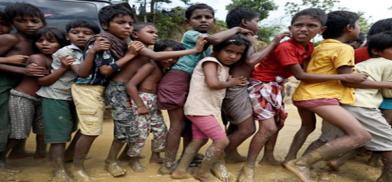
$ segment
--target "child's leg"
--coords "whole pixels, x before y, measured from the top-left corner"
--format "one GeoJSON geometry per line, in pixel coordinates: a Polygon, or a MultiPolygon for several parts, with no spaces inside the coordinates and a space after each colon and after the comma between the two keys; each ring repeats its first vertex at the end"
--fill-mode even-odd
{"type": "Polygon", "coordinates": [[[128,154],[131,158],[129,164],[133,171],[136,172],[144,172],[145,168],[140,162],[142,150],[143,150],[144,146],[149,134],[150,128],[149,130],[150,124],[149,126],[150,119],[148,118],[150,118],[149,114],[145,115],[136,115],[134,123],[135,121],[137,124],[138,136],[135,137],[134,141],[130,146],[128,153],[128,154]]]}
{"type": "Polygon", "coordinates": [[[74,157],[75,149],[76,144],[79,139],[81,135],[80,130],[77,130],[77,131],[74,136],[71,142],[68,146],[65,152],[64,161],[67,162],[72,162],[74,157]]]}
{"type": "Polygon", "coordinates": [[[299,177],[303,181],[310,181],[309,170],[310,166],[315,163],[321,160],[328,160],[340,154],[343,154],[349,151],[359,147],[363,145],[370,140],[371,136],[351,114],[339,105],[327,105],[310,108],[310,112],[311,111],[316,113],[325,120],[336,126],[344,131],[346,135],[338,138],[329,142],[317,149],[308,153],[295,161],[293,160],[285,163],[285,167],[291,171],[299,177]]]}
{"type": "Polygon", "coordinates": [[[304,143],[309,134],[314,131],[316,124],[316,119],[315,114],[309,111],[309,110],[298,108],[298,112],[301,118],[302,123],[300,128],[295,135],[293,139],[288,153],[284,161],[288,161],[296,158],[298,152],[304,143]]]}
{"type": "Polygon", "coordinates": [[[392,181],[392,151],[385,151],[387,152],[382,152],[382,156],[383,166],[384,164],[381,176],[377,179],[377,182],[388,182],[392,181]]]}
{"type": "Polygon", "coordinates": [[[65,182],[72,181],[70,177],[67,173],[64,166],[64,159],[65,143],[52,143],[50,146],[49,152],[50,160],[51,160],[54,171],[54,181],[65,182]]]}
{"type": "Polygon", "coordinates": [[[265,147],[264,148],[264,154],[262,160],[258,163],[260,164],[264,163],[272,165],[280,165],[281,163],[275,159],[274,154],[274,150],[276,143],[278,135],[278,134],[280,130],[278,130],[278,132],[271,137],[266,143],[265,147]]]}
{"type": "Polygon", "coordinates": [[[90,177],[87,174],[85,170],[84,163],[84,162],[89,151],[93,143],[97,137],[98,136],[90,136],[82,134],[81,133],[80,137],[76,143],[75,148],[74,159],[73,157],[74,176],[79,179],[84,179],[81,181],[91,181],[90,177]]]}
{"type": "Polygon", "coordinates": [[[163,165],[158,171],[162,174],[167,174],[171,173],[174,169],[175,165],[176,156],[178,149],[184,120],[185,116],[184,115],[183,108],[178,108],[176,109],[168,110],[168,112],[170,120],[170,127],[167,135],[166,144],[165,159],[163,165]]]}
{"type": "Polygon", "coordinates": [[[167,132],[167,128],[164,122],[163,117],[159,109],[158,111],[158,107],[155,108],[157,109],[153,109],[151,115],[150,127],[153,135],[153,138],[151,146],[152,155],[150,159],[150,162],[159,163],[163,162],[160,156],[160,153],[164,151],[165,147],[167,132]]]}
{"type": "Polygon", "coordinates": [[[392,110],[390,109],[383,109],[381,110],[384,117],[389,124],[392,125],[392,110]]]}
{"type": "Polygon", "coordinates": [[[124,142],[114,139],[112,142],[112,144],[107,157],[105,161],[105,168],[113,177],[117,177],[122,176],[126,174],[126,170],[125,170],[119,166],[119,165],[117,162],[117,156],[121,150],[124,145],[124,142]]]}
{"type": "MultiPolygon", "coordinates": [[[[0,142],[0,170],[4,169],[6,166],[6,151],[9,132],[9,105],[10,89],[14,86],[8,85],[2,85],[0,91],[0,142]]],[[[0,77],[0,82],[5,82],[9,80],[11,80],[8,76],[2,75],[0,77]]]]}
{"type": "MultiPolygon", "coordinates": [[[[225,157],[228,161],[237,162],[242,162],[244,161],[243,157],[238,154],[237,149],[239,145],[243,142],[255,132],[255,124],[252,116],[251,116],[244,121],[237,125],[236,126],[236,130],[235,130],[230,134],[228,136],[230,142],[228,146],[225,148],[225,152],[226,156],[225,157]]],[[[231,125],[232,127],[232,124],[230,124],[229,129],[231,125]]]]}
{"type": "Polygon", "coordinates": [[[35,141],[36,139],[36,151],[34,155],[34,158],[38,159],[39,158],[45,158],[46,156],[46,148],[47,148],[45,143],[44,142],[44,135],[42,134],[36,134],[35,141]]]}
{"type": "Polygon", "coordinates": [[[35,118],[35,119],[33,123],[33,133],[37,134],[36,135],[35,140],[36,138],[36,150],[34,156],[34,158],[44,158],[46,157],[47,147],[44,141],[44,130],[42,118],[41,106],[41,102],[39,100],[37,103],[36,101],[35,118]]]}

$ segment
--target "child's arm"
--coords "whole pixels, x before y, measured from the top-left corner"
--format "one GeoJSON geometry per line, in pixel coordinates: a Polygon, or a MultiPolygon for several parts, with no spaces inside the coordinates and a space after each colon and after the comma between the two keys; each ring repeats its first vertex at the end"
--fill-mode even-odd
{"type": "Polygon", "coordinates": [[[1,57],[0,58],[0,63],[9,64],[21,65],[25,65],[27,62],[27,58],[28,60],[29,56],[21,55],[11,55],[13,56],[1,57]]]}
{"type": "Polygon", "coordinates": [[[140,52],[139,54],[150,58],[155,61],[165,60],[166,59],[182,57],[183,56],[193,54],[202,52],[204,50],[204,46],[207,42],[206,40],[206,36],[200,35],[197,39],[195,48],[178,51],[166,51],[156,52],[148,48],[143,48],[140,52]]]}
{"type": "Polygon", "coordinates": [[[0,55],[4,55],[19,42],[19,40],[15,35],[11,34],[2,34],[4,35],[0,35],[0,43],[1,41],[0,48],[0,55]]]}
{"type": "Polygon", "coordinates": [[[214,45],[217,44],[238,33],[247,34],[253,34],[253,32],[249,30],[239,27],[233,27],[233,28],[223,31],[210,35],[206,38],[210,44],[214,45]]]}
{"type": "Polygon", "coordinates": [[[71,67],[72,69],[78,76],[83,77],[88,77],[90,74],[93,66],[96,53],[100,51],[108,50],[110,47],[111,46],[109,41],[102,37],[98,37],[92,46],[88,49],[87,54],[84,61],[82,63],[73,65],[71,67]]]}
{"type": "MultiPolygon", "coordinates": [[[[358,82],[350,82],[352,83],[346,82],[342,82],[343,85],[349,87],[355,88],[372,89],[381,89],[385,88],[388,89],[392,89],[392,82],[388,81],[378,81],[364,80],[366,81],[358,82]]],[[[338,73],[341,74],[352,73],[353,71],[353,67],[349,66],[342,66],[338,68],[338,73]]]]}
{"type": "Polygon", "coordinates": [[[253,66],[257,64],[275,48],[280,42],[284,37],[289,36],[290,33],[289,32],[285,32],[275,36],[275,37],[270,44],[261,51],[259,52],[257,52],[251,55],[246,61],[248,65],[253,66]]]}
{"type": "MultiPolygon", "coordinates": [[[[48,86],[53,84],[54,83],[69,70],[71,66],[74,61],[74,58],[70,56],[60,57],[61,65],[61,67],[60,68],[55,70],[48,75],[38,78],[38,83],[43,86],[48,86]]],[[[42,60],[38,62],[38,60],[34,60],[32,61],[38,64],[45,64],[42,60]]]]}
{"type": "Polygon", "coordinates": [[[228,77],[230,78],[226,81],[220,81],[218,78],[217,71],[218,73],[218,64],[214,62],[206,62],[202,64],[203,68],[203,71],[205,75],[206,83],[207,84],[209,88],[218,90],[238,85],[242,85],[243,86],[247,84],[247,81],[245,77],[235,77],[237,78],[228,77]]]}
{"type": "Polygon", "coordinates": [[[137,113],[140,114],[148,114],[149,111],[148,110],[143,101],[140,97],[138,93],[137,85],[142,82],[145,78],[147,78],[150,73],[154,70],[154,65],[150,64],[144,64],[131,79],[128,83],[127,86],[127,93],[136,104],[137,108],[137,113]]]}
{"type": "Polygon", "coordinates": [[[47,69],[34,63],[30,64],[25,67],[14,66],[12,65],[0,64],[0,72],[6,72],[15,73],[23,75],[30,76],[38,77],[43,76],[49,73],[47,69]]]}
{"type": "Polygon", "coordinates": [[[358,82],[362,82],[367,79],[367,75],[362,73],[356,73],[336,74],[314,74],[306,73],[299,64],[288,65],[290,71],[294,76],[297,79],[305,82],[312,83],[328,81],[333,80],[341,80],[341,81],[354,83],[358,82]]]}
{"type": "Polygon", "coordinates": [[[131,60],[138,55],[139,51],[144,48],[144,47],[143,43],[137,41],[133,41],[128,47],[128,49],[125,55],[114,63],[113,63],[109,65],[104,65],[100,66],[99,71],[100,69],[100,73],[106,76],[110,76],[112,73],[117,71],[127,63],[131,60]]]}

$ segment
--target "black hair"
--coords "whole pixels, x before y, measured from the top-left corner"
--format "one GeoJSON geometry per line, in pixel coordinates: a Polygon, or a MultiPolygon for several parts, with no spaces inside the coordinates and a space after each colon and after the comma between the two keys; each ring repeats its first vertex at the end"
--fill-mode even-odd
{"type": "Polygon", "coordinates": [[[226,24],[228,28],[232,28],[238,26],[240,26],[243,20],[249,21],[260,16],[257,12],[250,9],[245,8],[241,7],[239,7],[229,11],[226,17],[226,24]]]}
{"type": "Polygon", "coordinates": [[[42,36],[47,38],[50,39],[56,39],[56,41],[61,45],[59,46],[63,47],[69,44],[66,38],[65,33],[63,30],[53,27],[45,27],[40,29],[39,29],[36,34],[36,38],[35,42],[39,40],[42,36]]]}
{"type": "Polygon", "coordinates": [[[356,22],[359,18],[358,14],[348,11],[334,11],[329,13],[328,14],[328,19],[326,25],[326,29],[322,34],[322,35],[324,39],[340,37],[345,31],[346,26],[355,27],[356,22]]]}
{"type": "Polygon", "coordinates": [[[378,56],[374,54],[373,51],[382,51],[388,48],[391,48],[392,46],[392,31],[386,31],[384,32],[378,33],[373,35],[368,38],[368,50],[370,56],[375,57],[378,56]]]}
{"type": "Polygon", "coordinates": [[[115,17],[128,15],[134,20],[132,21],[136,21],[136,17],[133,12],[134,12],[128,3],[119,3],[121,4],[116,4],[103,7],[98,13],[98,17],[101,27],[109,26],[110,21],[112,21],[115,17]]]}
{"type": "Polygon", "coordinates": [[[369,37],[375,34],[380,33],[386,31],[392,31],[392,18],[386,18],[388,19],[383,19],[376,22],[371,26],[368,32],[367,36],[369,37]]]}
{"type": "Polygon", "coordinates": [[[206,9],[210,11],[211,11],[211,12],[214,17],[214,13],[215,13],[212,7],[206,4],[202,3],[196,3],[198,4],[194,4],[187,8],[185,12],[185,16],[187,20],[191,20],[190,19],[194,11],[200,9],[206,9]]]}
{"type": "Polygon", "coordinates": [[[213,46],[213,50],[214,52],[218,52],[222,50],[226,47],[233,44],[236,45],[240,46],[243,45],[245,46],[245,49],[242,56],[241,57],[240,61],[246,58],[246,55],[250,46],[251,46],[251,42],[243,35],[239,34],[237,34],[231,37],[226,39],[220,43],[213,46]]]}
{"type": "Polygon", "coordinates": [[[148,26],[152,26],[154,27],[156,26],[152,23],[148,22],[139,22],[141,23],[137,23],[133,25],[133,30],[134,32],[138,32],[142,29],[148,26]]]}
{"type": "Polygon", "coordinates": [[[12,22],[13,21],[15,17],[37,17],[41,20],[44,25],[46,25],[46,21],[43,12],[37,7],[28,3],[21,2],[18,2],[7,5],[4,10],[4,11],[10,22],[12,22]]]}
{"type": "Polygon", "coordinates": [[[7,25],[11,25],[11,23],[6,15],[3,11],[0,11],[0,22],[1,20],[2,24],[7,25]]]}
{"type": "Polygon", "coordinates": [[[155,43],[153,51],[158,52],[163,51],[168,48],[172,48],[173,51],[176,51],[185,50],[185,48],[183,44],[173,40],[159,40],[159,41],[155,43]]]}
{"type": "Polygon", "coordinates": [[[308,8],[300,11],[295,14],[294,15],[291,20],[291,25],[301,16],[309,16],[313,18],[318,20],[320,22],[321,26],[325,26],[327,21],[328,17],[324,10],[317,8],[308,8]]]}
{"type": "Polygon", "coordinates": [[[96,34],[100,33],[100,29],[98,25],[94,22],[83,20],[75,20],[68,22],[65,28],[66,32],[68,33],[72,28],[76,28],[80,27],[87,28],[91,30],[96,34]]]}

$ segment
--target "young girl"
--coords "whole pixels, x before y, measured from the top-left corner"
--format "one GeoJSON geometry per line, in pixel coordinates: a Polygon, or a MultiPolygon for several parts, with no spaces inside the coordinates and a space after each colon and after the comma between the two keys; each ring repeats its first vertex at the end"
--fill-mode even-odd
{"type": "Polygon", "coordinates": [[[224,129],[220,125],[218,121],[220,114],[221,106],[225,93],[226,88],[246,84],[246,80],[242,77],[236,78],[229,77],[229,66],[239,61],[244,58],[250,43],[247,39],[240,35],[236,35],[214,46],[212,57],[207,57],[199,61],[194,70],[191,79],[189,94],[184,106],[184,114],[192,123],[192,141],[187,147],[179,164],[176,169],[172,174],[172,178],[178,179],[187,178],[186,170],[191,161],[200,148],[211,138],[214,142],[208,148],[204,158],[199,169],[195,172],[194,177],[199,180],[204,181],[209,181],[211,177],[209,172],[214,165],[214,169],[221,169],[214,172],[221,178],[228,177],[226,168],[222,165],[215,166],[220,158],[223,157],[224,149],[229,142],[224,129]]]}

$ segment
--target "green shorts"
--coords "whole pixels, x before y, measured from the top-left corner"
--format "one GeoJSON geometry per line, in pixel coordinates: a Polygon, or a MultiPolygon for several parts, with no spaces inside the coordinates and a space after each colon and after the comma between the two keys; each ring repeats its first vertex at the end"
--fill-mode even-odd
{"type": "Polygon", "coordinates": [[[46,98],[42,98],[42,113],[44,129],[44,137],[45,143],[65,143],[70,140],[72,132],[75,130],[76,122],[76,117],[75,109],[74,105],[72,101],[60,100],[46,98]]]}

